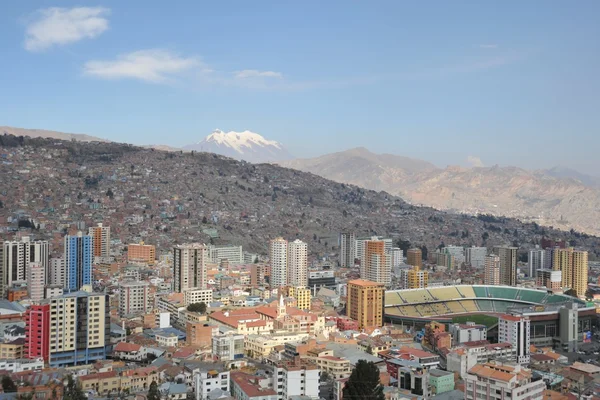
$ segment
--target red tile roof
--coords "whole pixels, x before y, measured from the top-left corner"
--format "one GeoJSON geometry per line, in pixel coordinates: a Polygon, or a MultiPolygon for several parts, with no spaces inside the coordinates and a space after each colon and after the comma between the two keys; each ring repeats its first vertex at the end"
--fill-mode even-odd
{"type": "Polygon", "coordinates": [[[115,346],[114,351],[117,352],[136,352],[140,350],[141,349],[141,345],[133,343],[121,342],[120,342],[115,346]]]}

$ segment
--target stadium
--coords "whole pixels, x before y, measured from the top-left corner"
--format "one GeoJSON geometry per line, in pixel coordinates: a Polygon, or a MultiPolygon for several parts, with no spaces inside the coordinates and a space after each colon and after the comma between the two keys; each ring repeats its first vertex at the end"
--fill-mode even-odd
{"type": "Polygon", "coordinates": [[[385,292],[384,315],[386,322],[419,328],[429,321],[450,322],[463,322],[467,320],[484,324],[491,328],[497,326],[497,317],[508,312],[518,312],[529,317],[531,321],[531,333],[532,343],[551,344],[552,338],[557,336],[560,328],[560,310],[570,303],[574,303],[577,309],[578,325],[578,337],[583,338],[586,332],[591,331],[596,315],[595,307],[582,300],[565,295],[546,291],[520,287],[481,285],[459,285],[451,286],[389,291],[385,292]]]}

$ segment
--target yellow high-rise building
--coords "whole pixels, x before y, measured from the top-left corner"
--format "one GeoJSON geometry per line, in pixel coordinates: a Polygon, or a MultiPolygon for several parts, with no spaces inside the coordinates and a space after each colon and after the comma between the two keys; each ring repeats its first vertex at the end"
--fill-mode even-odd
{"type": "Polygon", "coordinates": [[[357,321],[360,329],[367,327],[381,327],[383,324],[383,319],[384,297],[385,289],[384,285],[379,283],[361,279],[348,281],[347,290],[347,305],[346,303],[347,316],[357,321]]]}
{"type": "Polygon", "coordinates": [[[570,288],[574,290],[578,297],[584,297],[588,284],[588,252],[575,250],[573,248],[563,249],[557,248],[553,250],[552,259],[552,269],[556,271],[561,271],[562,275],[562,280],[561,284],[563,288],[570,288]]]}
{"type": "Polygon", "coordinates": [[[416,265],[414,268],[408,271],[407,276],[407,284],[409,289],[424,288],[428,287],[428,272],[422,270],[416,265]]]}
{"type": "Polygon", "coordinates": [[[305,287],[289,287],[288,292],[289,296],[296,299],[297,307],[299,309],[306,310],[310,310],[311,306],[311,292],[309,288],[305,287]]]}

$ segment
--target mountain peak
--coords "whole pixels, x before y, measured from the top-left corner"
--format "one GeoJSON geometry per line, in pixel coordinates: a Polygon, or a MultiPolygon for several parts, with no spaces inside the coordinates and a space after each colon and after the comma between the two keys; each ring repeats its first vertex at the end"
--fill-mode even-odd
{"type": "Polygon", "coordinates": [[[211,152],[251,162],[268,162],[286,160],[291,158],[289,154],[279,142],[267,139],[257,133],[247,130],[239,132],[235,131],[226,132],[220,129],[215,129],[212,133],[207,136],[201,141],[193,145],[184,146],[184,149],[211,152]]]}

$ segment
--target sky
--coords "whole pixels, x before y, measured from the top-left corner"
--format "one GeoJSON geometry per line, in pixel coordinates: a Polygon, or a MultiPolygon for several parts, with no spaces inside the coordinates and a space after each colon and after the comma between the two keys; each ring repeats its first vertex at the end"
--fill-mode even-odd
{"type": "Polygon", "coordinates": [[[167,144],[175,147],[198,142],[215,129],[242,131],[250,130],[283,143],[294,156],[310,157],[361,146],[372,150],[430,160],[437,165],[513,165],[534,169],[561,165],[596,175],[600,169],[600,78],[600,1],[527,1],[485,2],[463,1],[237,1],[32,1],[6,0],[0,8],[0,125],[81,133],[137,144],[167,144]]]}

